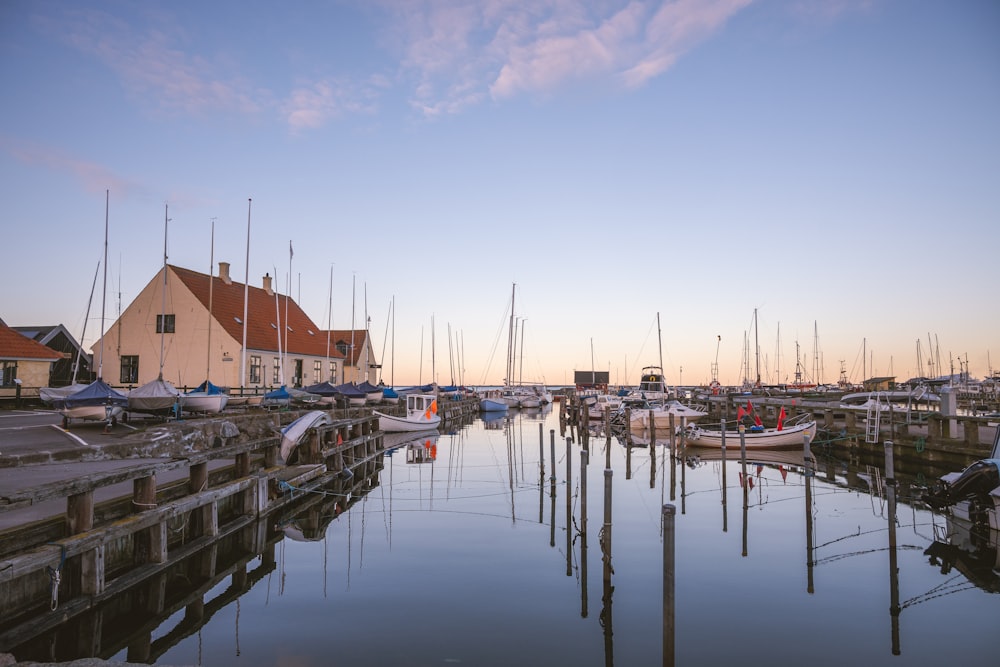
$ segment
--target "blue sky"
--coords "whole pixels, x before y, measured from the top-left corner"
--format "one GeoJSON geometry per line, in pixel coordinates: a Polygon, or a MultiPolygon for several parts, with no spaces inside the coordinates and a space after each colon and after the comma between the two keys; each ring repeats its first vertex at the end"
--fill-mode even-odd
{"type": "MultiPolygon", "coordinates": [[[[269,272],[286,292],[292,242],[291,293],[318,324],[326,326],[333,265],[333,327],[363,326],[365,303],[385,379],[408,385],[435,376],[444,384],[461,377],[449,362],[448,330],[463,359],[466,384],[496,383],[504,377],[511,284],[517,283],[516,316],[525,336],[518,375],[555,384],[572,381],[573,370],[608,369],[613,382],[635,382],[642,365],[659,364],[658,313],[664,366],[671,383],[708,382],[716,356],[722,383],[739,383],[755,310],[762,379],[793,381],[797,352],[807,377],[835,383],[843,366],[851,381],[872,374],[911,377],[940,357],[942,374],[965,363],[979,377],[1000,366],[997,254],[1000,242],[1000,4],[989,0],[960,2],[900,0],[537,1],[501,0],[310,2],[7,2],[0,4],[0,175],[3,183],[0,317],[12,326],[61,323],[80,335],[95,269],[104,252],[105,190],[110,192],[106,322],[154,277],[162,262],[164,204],[170,204],[169,262],[208,271],[214,218],[214,261],[228,261],[240,282],[246,272],[248,199],[252,197],[249,275],[254,286],[269,272]]],[[[85,337],[92,342],[101,326],[101,275],[85,337]]]]}

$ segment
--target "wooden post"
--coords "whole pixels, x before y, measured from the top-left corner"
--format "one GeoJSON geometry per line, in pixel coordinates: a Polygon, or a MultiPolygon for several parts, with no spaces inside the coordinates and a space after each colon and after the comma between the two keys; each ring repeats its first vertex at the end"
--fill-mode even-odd
{"type": "MultiPolygon", "coordinates": [[[[193,495],[197,495],[208,488],[208,473],[207,462],[190,465],[189,472],[189,493],[193,495]]],[[[191,530],[191,535],[197,537],[206,534],[205,530],[206,526],[209,522],[205,507],[199,507],[191,512],[190,520],[191,530]]]]}
{"type": "Polygon", "coordinates": [[[664,667],[672,667],[675,663],[675,520],[676,508],[670,504],[664,504],[662,510],[663,536],[663,653],[662,660],[664,667]]]}
{"type": "Polygon", "coordinates": [[[651,450],[655,447],[656,441],[656,432],[654,411],[651,408],[649,411],[649,422],[650,442],[650,446],[651,450]]]}
{"type": "MultiPolygon", "coordinates": [[[[135,564],[142,564],[152,562],[161,562],[165,561],[166,543],[165,534],[167,529],[164,521],[146,530],[134,533],[133,540],[134,551],[133,556],[135,564]]],[[[156,507],[156,474],[133,480],[133,508],[136,513],[148,511],[156,507]]]]}
{"type": "Polygon", "coordinates": [[[67,535],[73,535],[87,531],[93,528],[93,510],[94,506],[93,491],[90,490],[67,497],[66,529],[67,535]]]}
{"type": "Polygon", "coordinates": [[[897,559],[896,512],[896,484],[894,474],[893,448],[894,442],[886,440],[884,444],[885,450],[885,478],[888,508],[889,554],[890,596],[890,604],[892,651],[893,655],[900,655],[899,617],[901,610],[899,602],[898,568],[897,559]]]}
{"type": "Polygon", "coordinates": [[[572,442],[571,438],[566,438],[566,484],[567,488],[566,501],[566,576],[572,576],[572,494],[570,490],[572,486],[571,480],[572,442]]]}

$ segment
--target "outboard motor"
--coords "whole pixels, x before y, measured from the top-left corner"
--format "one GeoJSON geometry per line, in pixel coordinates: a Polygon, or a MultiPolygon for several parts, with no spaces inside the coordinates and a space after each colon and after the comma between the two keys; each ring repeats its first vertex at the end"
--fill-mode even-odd
{"type": "Polygon", "coordinates": [[[1000,486],[1000,462],[996,459],[983,459],[970,465],[952,482],[939,481],[923,499],[933,508],[940,509],[964,500],[971,500],[976,501],[985,499],[992,490],[1000,486]]]}

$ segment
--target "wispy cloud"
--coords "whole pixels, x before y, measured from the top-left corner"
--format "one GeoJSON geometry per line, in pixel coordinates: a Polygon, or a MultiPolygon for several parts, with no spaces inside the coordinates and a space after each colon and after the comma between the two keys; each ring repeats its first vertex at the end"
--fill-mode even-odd
{"type": "Polygon", "coordinates": [[[6,137],[0,137],[0,147],[21,163],[30,166],[42,167],[58,172],[66,173],[77,179],[87,192],[98,193],[110,189],[118,193],[135,193],[142,192],[143,188],[134,182],[121,177],[103,165],[79,159],[47,146],[40,145],[6,137]]]}
{"type": "Polygon", "coordinates": [[[669,69],[682,55],[710,37],[751,0],[662,0],[655,2],[632,0],[584,3],[573,0],[543,0],[527,3],[516,0],[460,0],[442,1],[383,0],[383,4],[397,19],[392,35],[403,45],[403,69],[417,74],[413,104],[427,115],[455,112],[486,99],[498,100],[520,94],[548,94],[564,86],[582,82],[612,83],[627,88],[636,88],[669,69]]]}
{"type": "Polygon", "coordinates": [[[379,77],[372,77],[364,86],[357,86],[343,79],[327,79],[318,81],[301,83],[294,88],[288,98],[281,106],[289,127],[294,132],[321,127],[334,118],[349,113],[372,113],[376,107],[377,91],[386,86],[386,82],[379,77]]]}
{"type": "Polygon", "coordinates": [[[67,16],[39,18],[39,23],[49,31],[84,54],[97,58],[118,75],[134,99],[158,106],[160,110],[181,112],[191,114],[222,111],[257,113],[269,104],[270,91],[252,88],[248,82],[234,75],[225,76],[222,66],[183,48],[187,38],[183,29],[160,15],[146,23],[129,22],[98,9],[82,8],[69,10],[67,16]]]}

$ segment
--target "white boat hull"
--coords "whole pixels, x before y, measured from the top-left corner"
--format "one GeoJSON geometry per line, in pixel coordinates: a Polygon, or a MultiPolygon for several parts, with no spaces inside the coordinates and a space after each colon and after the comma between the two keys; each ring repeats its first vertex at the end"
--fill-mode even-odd
{"type": "MultiPolygon", "coordinates": [[[[804,436],[808,434],[810,441],[815,437],[817,427],[815,421],[809,421],[799,425],[791,426],[780,431],[775,428],[768,428],[761,432],[744,431],[744,439],[747,449],[804,446],[804,436]]],[[[721,447],[722,439],[721,430],[706,430],[696,426],[685,430],[687,444],[702,447],[721,447]]],[[[727,449],[732,448],[738,451],[741,446],[739,431],[726,430],[726,441],[727,449]]]]}
{"type": "Polygon", "coordinates": [[[309,412],[291,423],[283,429],[279,452],[281,460],[287,463],[291,455],[308,434],[312,430],[320,426],[332,424],[332,420],[329,414],[324,411],[319,410],[309,412]]]}
{"type": "Polygon", "coordinates": [[[429,418],[422,415],[418,417],[401,417],[383,414],[377,411],[372,412],[379,417],[379,429],[386,432],[409,432],[424,431],[437,428],[440,423],[441,419],[438,415],[432,414],[429,418]]]}
{"type": "Polygon", "coordinates": [[[222,411],[228,403],[228,394],[212,394],[196,393],[194,394],[185,394],[182,398],[182,405],[183,409],[190,412],[217,413],[222,411]]]}
{"type": "Polygon", "coordinates": [[[121,416],[123,409],[118,406],[111,406],[109,414],[107,406],[99,405],[95,406],[82,406],[70,408],[65,408],[59,411],[66,420],[105,421],[109,418],[116,419],[121,416]]]}

